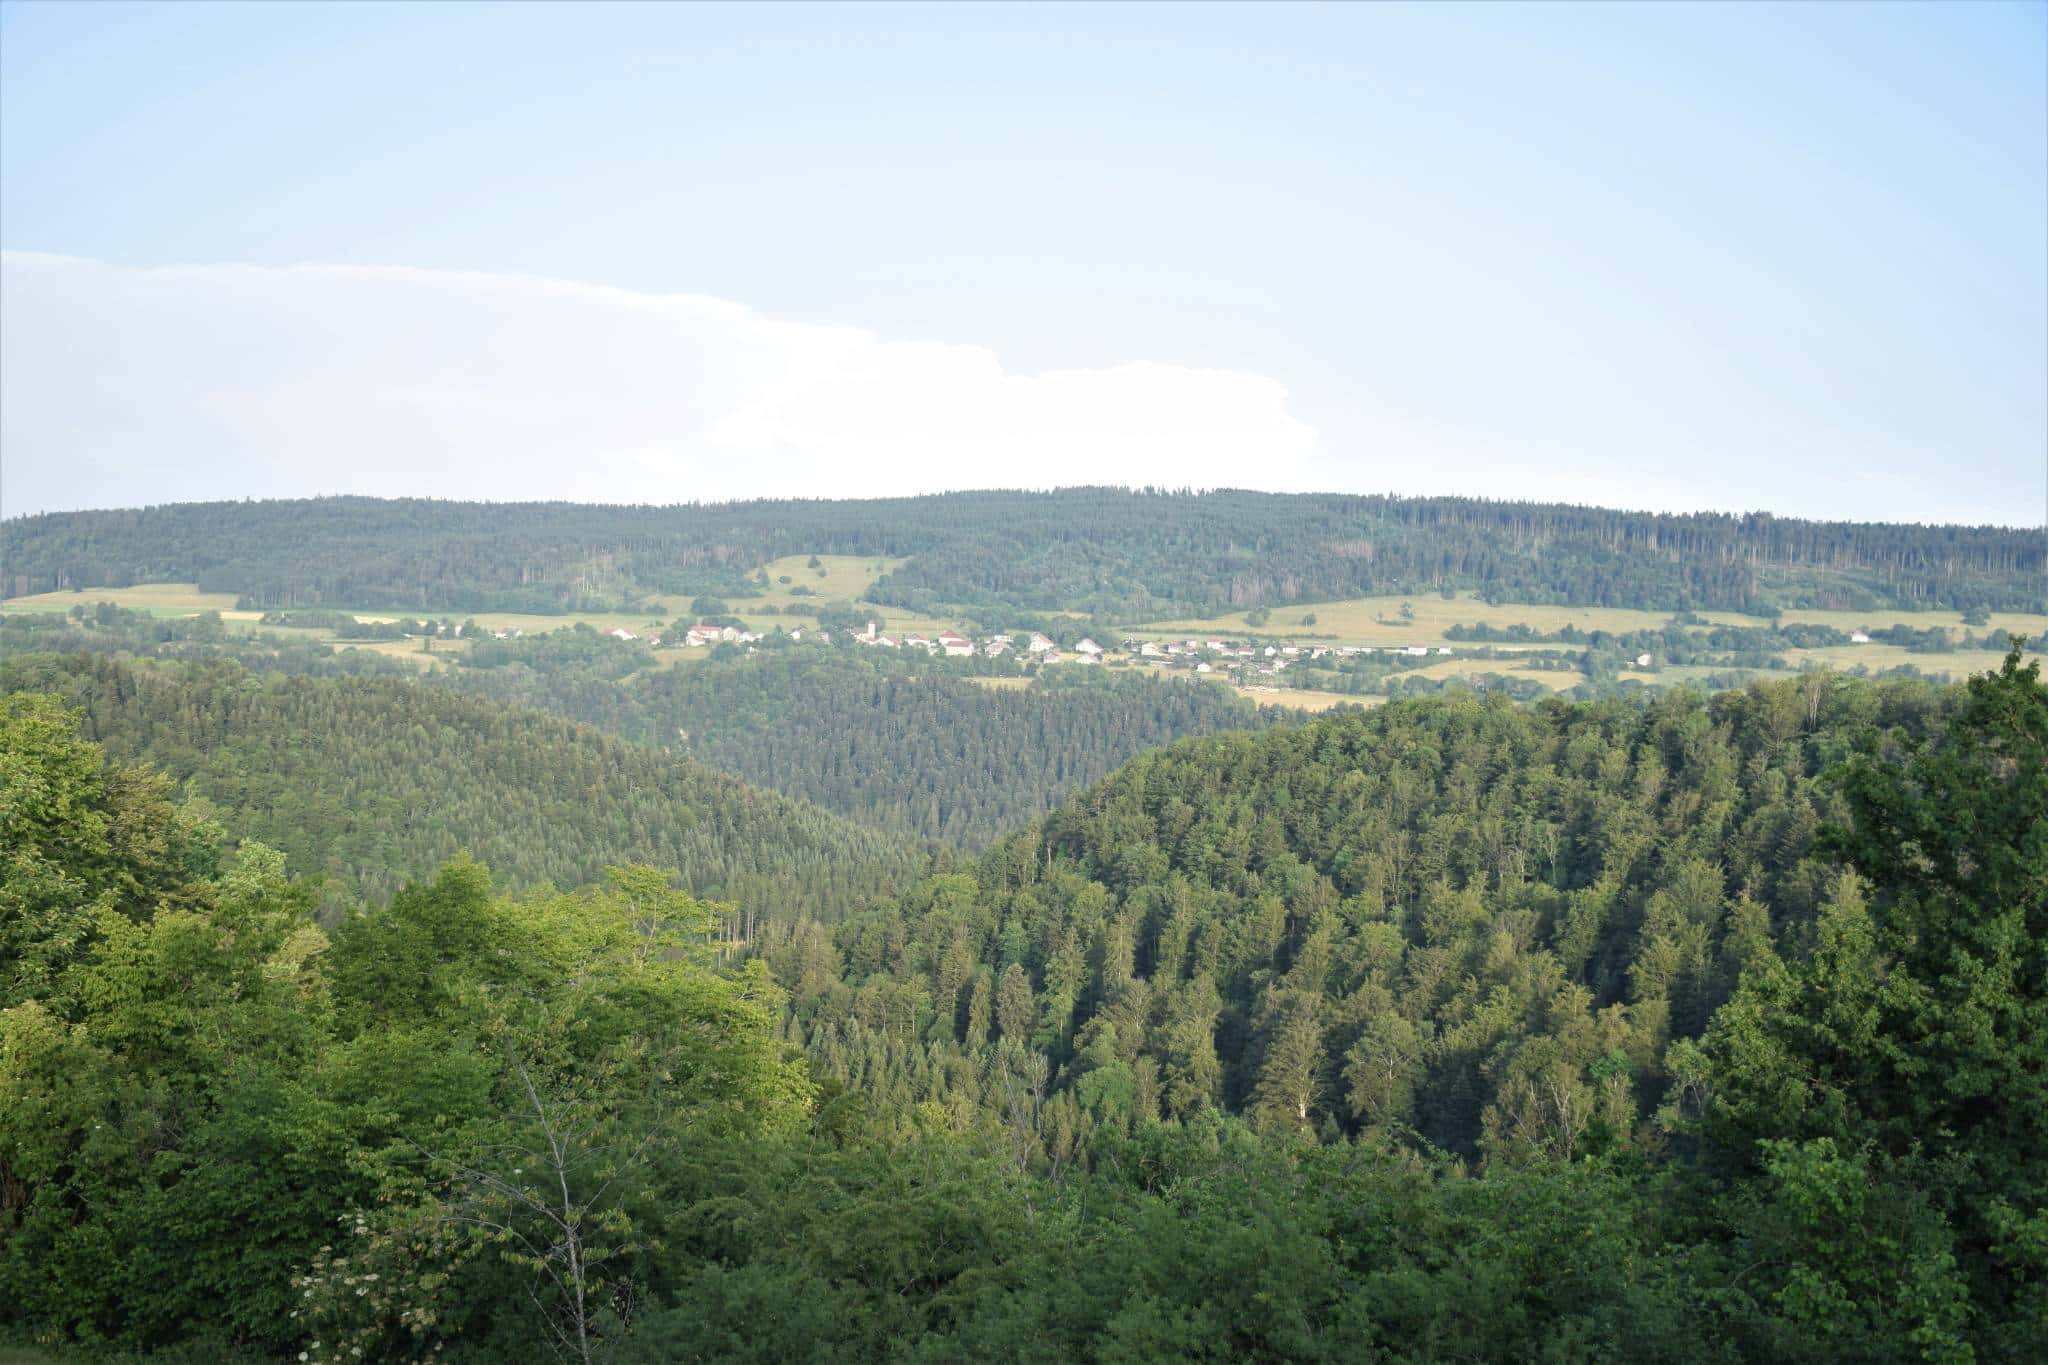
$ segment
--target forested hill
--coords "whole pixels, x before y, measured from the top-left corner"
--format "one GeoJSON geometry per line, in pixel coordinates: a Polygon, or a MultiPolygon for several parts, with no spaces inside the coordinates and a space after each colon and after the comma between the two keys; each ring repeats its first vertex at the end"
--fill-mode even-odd
{"type": "MultiPolygon", "coordinates": [[[[943,661],[869,652],[781,651],[678,668],[649,668],[612,681],[603,668],[616,647],[584,667],[466,667],[448,671],[434,682],[583,720],[627,739],[680,750],[759,786],[811,801],[870,826],[978,849],[1042,814],[1060,798],[1147,749],[1189,735],[1266,727],[1300,713],[1256,706],[1219,685],[1079,670],[1045,672],[1028,688],[987,688],[943,661]]],[[[516,657],[517,645],[491,651],[516,657]]]]}
{"type": "Polygon", "coordinates": [[[1074,609],[1125,622],[1447,585],[1481,590],[1504,600],[1681,609],[1766,609],[1773,606],[2042,609],[2044,552],[2040,530],[1811,522],[1760,515],[1654,515],[1561,505],[1221,491],[1198,494],[1087,488],[1044,493],[990,491],[862,501],[776,501],[675,507],[464,503],[356,498],[174,505],[136,510],[47,514],[0,523],[5,594],[171,580],[242,595],[254,605],[437,610],[587,610],[665,592],[742,591],[758,566],[786,553],[838,553],[909,560],[874,589],[875,601],[917,610],[943,602],[991,613],[1074,609]]]}
{"type": "Polygon", "coordinates": [[[1688,1047],[1751,964],[1807,942],[1826,905],[1848,915],[1861,893],[1813,848],[1816,829],[1843,816],[1840,794],[1819,776],[1873,730],[1936,734],[1956,694],[1925,685],[1840,682],[1815,678],[1708,698],[1680,691],[1644,707],[1620,703],[1512,705],[1499,698],[1404,702],[1273,731],[1193,740],[1145,755],[988,854],[971,875],[940,875],[892,909],[844,921],[834,933],[800,926],[768,959],[796,995],[795,1025],[821,1072],[907,1103],[924,1100],[1001,1113],[1014,1090],[1053,1098],[1025,1127],[1053,1151],[1085,1142],[1092,1128],[1236,1110],[1285,1133],[1413,1132],[1442,1150],[1512,1160],[1655,1142],[1650,1116],[1685,1092],[1688,1047]]]}
{"type": "Polygon", "coordinates": [[[332,879],[338,894],[383,898],[466,849],[507,885],[581,886],[602,880],[607,866],[642,860],[675,869],[697,894],[736,902],[751,920],[812,914],[833,918],[912,878],[922,857],[907,841],[862,828],[807,803],[762,791],[689,759],[615,740],[562,719],[403,680],[259,676],[227,661],[139,668],[102,657],[24,655],[0,662],[0,692],[50,692],[85,710],[84,732],[117,757],[146,761],[166,771],[239,837],[257,839],[285,853],[294,872],[332,879]]]}
{"type": "MultiPolygon", "coordinates": [[[[106,756],[55,697],[0,698],[0,1355],[233,1362],[706,1360],[1974,1362],[2034,1365],[2048,1306],[2048,692],[2017,652],[1958,689],[1827,681],[1629,707],[1432,700],[1265,734],[1192,741],[1140,761],[994,852],[968,875],[939,870],[893,909],[777,935],[763,957],[719,959],[715,915],[654,867],[623,867],[580,892],[504,894],[464,859],[323,930],[283,856],[252,841],[225,855],[202,802],[174,805],[162,777],[106,756]]],[[[382,688],[17,659],[8,679],[99,694],[101,725],[241,765],[208,775],[252,782],[387,728],[371,747],[497,787],[516,826],[533,798],[613,813],[610,767],[563,753],[592,739],[532,717],[436,743],[411,729],[489,727],[488,708],[420,688],[396,705],[349,704],[382,688]],[[453,752],[485,739],[490,771],[453,752]]],[[[466,797],[365,765],[348,801],[466,797]]]]}

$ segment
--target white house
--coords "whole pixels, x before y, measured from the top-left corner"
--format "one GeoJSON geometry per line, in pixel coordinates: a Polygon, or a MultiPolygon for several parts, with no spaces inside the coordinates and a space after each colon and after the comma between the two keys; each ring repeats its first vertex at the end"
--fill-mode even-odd
{"type": "Polygon", "coordinates": [[[1199,662],[1194,671],[1199,674],[1207,674],[1213,671],[1212,666],[1207,662],[1199,662]]]}
{"type": "Polygon", "coordinates": [[[1402,651],[1405,655],[1413,657],[1423,657],[1429,654],[1429,648],[1424,645],[1409,645],[1402,651]]]}
{"type": "Polygon", "coordinates": [[[1437,655],[1442,656],[1449,656],[1453,654],[1453,649],[1449,646],[1439,646],[1436,651],[1437,655]]]}
{"type": "Polygon", "coordinates": [[[1090,638],[1085,638],[1074,647],[1076,653],[1092,658],[1098,657],[1105,651],[1090,638]]]}
{"type": "Polygon", "coordinates": [[[1002,636],[995,636],[990,639],[985,646],[985,652],[988,657],[999,657],[1010,652],[1012,648],[1012,644],[1009,638],[1002,636]]]}
{"type": "Polygon", "coordinates": [[[1156,642],[1146,641],[1139,645],[1138,652],[1141,657],[1148,658],[1163,658],[1164,652],[1156,642]]]}
{"type": "Polygon", "coordinates": [[[1850,639],[1852,644],[1867,644],[1872,642],[1870,636],[1866,633],[1862,631],[1851,632],[1850,639]]]}
{"type": "Polygon", "coordinates": [[[618,627],[606,632],[610,637],[622,641],[632,641],[638,638],[635,633],[622,627],[618,627]]]}
{"type": "Polygon", "coordinates": [[[1652,657],[1649,653],[1643,653],[1636,656],[1635,662],[1636,668],[1647,668],[1651,665],[1652,657]]]}
{"type": "Polygon", "coordinates": [[[1030,637],[1028,643],[1029,652],[1042,655],[1055,649],[1054,641],[1042,634],[1034,632],[1030,637]]]}

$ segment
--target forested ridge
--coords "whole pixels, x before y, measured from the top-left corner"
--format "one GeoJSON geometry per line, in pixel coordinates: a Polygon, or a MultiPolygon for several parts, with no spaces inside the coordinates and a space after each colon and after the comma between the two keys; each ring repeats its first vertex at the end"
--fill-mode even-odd
{"type": "Polygon", "coordinates": [[[446,744],[392,751],[460,770],[435,796],[548,775],[460,755],[513,733],[595,748],[559,789],[601,804],[607,767],[658,759],[553,721],[406,684],[28,657],[6,663],[0,750],[0,1331],[85,1350],[165,1349],[181,1360],[1339,1360],[2032,1361],[2048,1324],[2048,918],[2048,690],[2018,655],[1960,688],[1815,678],[1645,706],[1428,699],[1261,732],[1191,739],[1138,759],[968,865],[946,866],[835,926],[808,918],[722,951],[727,915],[648,866],[602,868],[582,890],[508,893],[463,858],[321,928],[316,887],[215,803],[107,750],[128,726],[272,765],[335,743],[319,718],[434,721],[446,744]],[[275,745],[237,748],[242,717],[288,718],[275,745]]]}
{"type": "Polygon", "coordinates": [[[874,827],[971,848],[982,847],[1051,807],[1059,798],[1147,749],[1183,736],[1268,726],[1297,714],[1254,705],[1221,687],[1189,681],[1092,673],[1043,674],[1028,688],[986,689],[948,661],[845,650],[787,650],[681,668],[645,669],[613,681],[605,659],[572,668],[493,667],[452,669],[436,683],[561,714],[635,741],[676,749],[764,788],[794,795],[874,827]]]}
{"type": "Polygon", "coordinates": [[[1672,1090],[1674,1044],[1697,1037],[1750,963],[1780,944],[1805,944],[1827,906],[1842,914],[1861,894],[1814,845],[1819,828],[1843,815],[1840,793],[1817,779],[1874,728],[1922,738],[1939,731],[1951,697],[1921,684],[1848,684],[1819,676],[1711,697],[1680,691],[1649,704],[1512,704],[1500,697],[1404,702],[1257,735],[1220,735],[1149,753],[989,853],[974,870],[940,876],[893,906],[826,927],[799,925],[768,956],[797,1002],[792,1019],[823,1073],[897,1099],[997,1108],[1018,1067],[1054,1102],[1034,1135],[1057,1146],[1084,1139],[1089,1128],[1227,1109],[1274,1128],[1328,1136],[1371,1130],[1410,1132],[1435,1147],[1469,1156],[1574,1155],[1593,1143],[1626,1148],[1672,1090]]]}
{"type": "Polygon", "coordinates": [[[132,659],[233,660],[255,672],[395,678],[553,714],[638,744],[684,754],[760,787],[806,800],[871,827],[972,849],[985,846],[1145,749],[1183,736],[1282,723],[1300,713],[1255,705],[1220,686],[1116,672],[1042,671],[1029,687],[987,688],[972,679],[996,671],[1010,683],[1024,682],[1009,660],[953,659],[773,642],[752,657],[730,648],[681,668],[667,666],[642,640],[618,641],[585,625],[516,639],[479,641],[450,668],[425,672],[402,659],[261,630],[249,636],[226,630],[215,615],[163,619],[103,603],[82,614],[26,613],[0,616],[0,653],[88,652],[132,659]]]}
{"type": "Polygon", "coordinates": [[[379,901],[463,851],[488,865],[508,885],[582,886],[600,879],[608,864],[657,857],[696,892],[737,902],[749,919],[804,911],[835,917],[912,874],[922,856],[908,842],[862,828],[807,803],[760,791],[694,760],[611,739],[586,726],[405,680],[257,675],[227,661],[139,667],[100,657],[24,655],[0,662],[0,692],[49,691],[82,708],[86,733],[114,754],[158,766],[243,837],[258,839],[284,852],[295,872],[332,878],[338,891],[379,901]]]}
{"type": "Polygon", "coordinates": [[[1049,493],[986,491],[891,499],[629,506],[464,503],[353,498],[171,505],[144,509],[46,514],[0,522],[7,595],[154,581],[193,582],[260,606],[427,610],[589,610],[662,592],[743,591],[761,563],[789,553],[835,553],[909,560],[874,587],[875,601],[917,610],[947,603],[994,616],[1007,612],[1081,610],[1106,620],[1133,621],[1445,586],[1477,589],[1500,600],[1657,608],[1875,607],[2040,610],[2045,562],[2040,529],[1833,523],[1754,515],[1632,513],[1585,507],[1461,499],[1073,488],[1049,493]]]}

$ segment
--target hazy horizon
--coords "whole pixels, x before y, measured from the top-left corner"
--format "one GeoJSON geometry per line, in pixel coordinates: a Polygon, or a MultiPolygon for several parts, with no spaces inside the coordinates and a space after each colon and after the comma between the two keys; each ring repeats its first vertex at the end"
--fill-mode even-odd
{"type": "Polygon", "coordinates": [[[185,501],[348,494],[651,504],[1110,484],[1470,497],[1839,521],[2034,527],[2048,510],[2048,6],[1046,7],[73,6],[3,3],[0,32],[0,515],[185,501]]]}

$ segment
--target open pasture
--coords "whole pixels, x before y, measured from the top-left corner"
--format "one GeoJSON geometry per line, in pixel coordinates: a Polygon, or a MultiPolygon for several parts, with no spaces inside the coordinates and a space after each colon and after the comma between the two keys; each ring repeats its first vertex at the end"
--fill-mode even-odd
{"type": "MultiPolygon", "coordinates": [[[[1954,651],[1941,653],[1913,653],[1900,646],[1873,643],[1862,645],[1833,646],[1819,649],[1785,651],[1785,657],[1795,668],[1807,661],[1836,670],[1847,670],[1860,665],[1876,673],[1907,664],[1930,676],[1947,674],[1952,681],[1960,681],[1969,675],[1996,670],[2002,662],[2003,653],[1989,650],[1954,651]]],[[[2040,647],[2030,645],[2025,656],[2032,661],[2048,659],[2040,647]]]]}
{"type": "Polygon", "coordinates": [[[2048,615],[2002,612],[1991,614],[1988,627],[1965,626],[1959,613],[1948,611],[1911,612],[1888,609],[1837,611],[1788,609],[1782,618],[1785,623],[1807,623],[1829,625],[1845,632],[1882,629],[1895,625],[1904,625],[1919,629],[1940,627],[1979,636],[1987,629],[2026,636],[2036,641],[2048,636],[2048,615]]]}
{"type": "Polygon", "coordinates": [[[74,605],[89,607],[103,601],[160,616],[188,616],[207,611],[220,611],[225,619],[256,619],[261,613],[236,612],[236,594],[200,592],[195,584],[158,583],[121,587],[86,588],[78,591],[62,590],[0,600],[0,612],[69,612],[74,605]]]}
{"type": "MultiPolygon", "coordinates": [[[[1242,612],[1208,620],[1166,621],[1138,627],[1134,633],[1162,638],[1271,636],[1379,646],[1415,643],[1441,643],[1449,626],[1486,623],[1503,629],[1521,623],[1540,633],[1553,633],[1570,624],[1582,631],[1622,631],[1661,628],[1672,613],[1630,609],[1487,603],[1468,593],[1449,599],[1430,593],[1408,597],[1378,596],[1333,602],[1296,604],[1271,610],[1268,622],[1263,627],[1249,627],[1242,612]],[[1403,619],[1400,608],[1405,601],[1411,608],[1413,620],[1403,619]],[[1314,615],[1314,623],[1303,624],[1303,616],[1314,615]]],[[[1762,625],[1762,621],[1732,613],[1703,613],[1707,619],[1730,624],[1762,625]]]]}
{"type": "MultiPolygon", "coordinates": [[[[798,554],[775,559],[763,567],[770,582],[764,600],[780,605],[792,600],[820,601],[860,601],[879,578],[903,564],[903,559],[838,555],[816,555],[820,568],[810,569],[808,561],[815,556],[798,554]],[[806,586],[814,590],[816,596],[792,597],[792,589],[806,586]],[[780,580],[787,576],[791,581],[785,585],[780,580]]],[[[680,604],[687,610],[688,602],[680,604]]]]}
{"type": "Polygon", "coordinates": [[[1453,657],[1440,660],[1419,668],[1394,674],[1395,679],[1416,676],[1441,681],[1456,678],[1471,678],[1488,675],[1531,679],[1553,692],[1574,686],[1585,679],[1578,671],[1522,669],[1511,660],[1493,658],[1453,657]]]}
{"type": "Polygon", "coordinates": [[[1377,695],[1357,695],[1325,691],[1245,684],[1232,686],[1235,692],[1261,706],[1276,706],[1315,713],[1325,711],[1340,705],[1353,705],[1368,708],[1383,704],[1388,698],[1377,695]]]}

